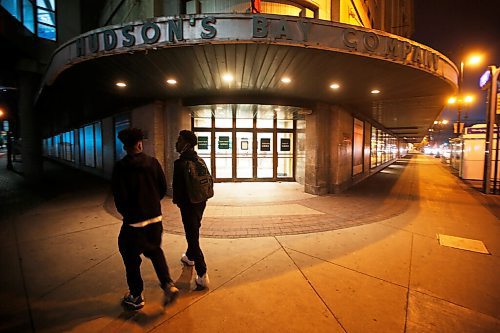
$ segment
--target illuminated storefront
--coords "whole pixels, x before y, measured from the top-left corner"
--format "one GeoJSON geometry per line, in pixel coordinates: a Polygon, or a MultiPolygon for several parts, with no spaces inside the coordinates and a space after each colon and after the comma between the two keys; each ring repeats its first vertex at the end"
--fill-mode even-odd
{"type": "Polygon", "coordinates": [[[360,7],[355,18],[344,14],[352,3],[340,1],[340,8],[328,2],[315,5],[306,1],[291,1],[289,5],[262,2],[262,13],[251,14],[242,9],[244,1],[229,1],[231,13],[214,14],[229,11],[217,1],[207,1],[202,7],[182,5],[183,10],[146,20],[140,17],[134,21],[122,21],[75,36],[54,53],[37,100],[37,107],[44,110],[44,127],[51,129],[45,140],[45,154],[106,177],[111,174],[113,163],[125,154],[116,136],[120,129],[130,126],[143,128],[146,134],[145,151],[159,159],[166,171],[167,182],[171,182],[173,162],[178,156],[174,148],[179,130],[189,128],[199,137],[198,152],[205,160],[217,182],[294,181],[304,185],[306,193],[322,194],[342,191],[383,168],[405,152],[407,140],[416,140],[427,133],[429,119],[434,119],[443,107],[440,96],[449,93],[456,85],[457,69],[448,59],[436,51],[406,38],[378,30],[389,24],[374,0],[360,7]],[[57,145],[63,145],[73,153],[60,154],[57,145]],[[73,140],[63,134],[73,132],[73,140]]]}

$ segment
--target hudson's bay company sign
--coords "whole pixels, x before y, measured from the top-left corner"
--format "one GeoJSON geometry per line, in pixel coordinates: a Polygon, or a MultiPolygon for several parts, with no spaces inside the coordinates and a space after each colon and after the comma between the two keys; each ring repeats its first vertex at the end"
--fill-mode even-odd
{"type": "Polygon", "coordinates": [[[109,52],[126,52],[134,49],[155,48],[163,48],[185,44],[219,43],[244,42],[269,42],[278,44],[297,45],[343,52],[355,52],[370,56],[382,57],[403,63],[426,68],[431,71],[437,71],[440,63],[440,55],[410,40],[385,33],[333,22],[271,15],[235,15],[192,16],[168,18],[158,18],[153,20],[103,28],[86,33],[71,42],[71,60],[82,57],[95,56],[109,52]]]}

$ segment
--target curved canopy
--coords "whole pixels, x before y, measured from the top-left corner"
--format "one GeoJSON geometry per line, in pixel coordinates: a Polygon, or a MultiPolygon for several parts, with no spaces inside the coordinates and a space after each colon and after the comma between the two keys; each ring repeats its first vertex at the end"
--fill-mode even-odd
{"type": "Polygon", "coordinates": [[[84,34],[62,46],[54,55],[39,95],[38,103],[41,109],[68,109],[68,103],[91,100],[99,102],[103,110],[115,109],[133,101],[179,98],[186,104],[205,104],[211,101],[225,102],[220,98],[291,104],[306,106],[319,102],[344,106],[379,123],[400,137],[405,137],[410,141],[420,141],[444,105],[444,97],[452,92],[457,83],[457,69],[449,60],[437,52],[413,41],[385,33],[327,21],[271,15],[235,15],[158,18],[154,20],[104,28],[84,34]],[[116,87],[118,80],[127,84],[125,88],[116,87]],[[168,84],[166,79],[174,79],[176,84],[168,84]],[[338,84],[338,89],[330,88],[332,84],[338,84]]]}

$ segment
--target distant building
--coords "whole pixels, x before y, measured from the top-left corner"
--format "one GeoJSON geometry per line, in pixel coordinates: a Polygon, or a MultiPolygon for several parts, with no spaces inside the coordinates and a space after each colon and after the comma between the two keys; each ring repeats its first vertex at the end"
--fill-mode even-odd
{"type": "Polygon", "coordinates": [[[420,142],[443,106],[442,96],[456,89],[457,69],[451,61],[437,51],[408,39],[413,31],[413,1],[281,0],[268,1],[212,0],[88,1],[66,0],[27,1],[2,1],[2,20],[9,16],[9,27],[0,32],[3,46],[11,56],[6,66],[13,77],[22,82],[11,86],[18,91],[20,120],[23,148],[34,175],[39,165],[38,150],[43,138],[43,154],[108,178],[115,160],[120,159],[124,152],[116,137],[118,131],[129,126],[140,127],[146,131],[145,150],[164,163],[168,183],[172,178],[172,164],[177,155],[174,146],[179,130],[187,128],[195,131],[199,138],[198,152],[206,161],[217,182],[248,181],[297,181],[307,193],[322,194],[340,191],[369,176],[405,153],[409,142],[420,142]],[[13,5],[20,12],[34,12],[30,17],[13,14],[13,5]],[[26,2],[37,6],[25,9],[26,2]]]}

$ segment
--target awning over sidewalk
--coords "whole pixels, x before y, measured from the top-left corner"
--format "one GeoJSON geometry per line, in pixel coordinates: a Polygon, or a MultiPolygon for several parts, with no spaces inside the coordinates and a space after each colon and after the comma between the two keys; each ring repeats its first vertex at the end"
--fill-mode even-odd
{"type": "Polygon", "coordinates": [[[103,28],[84,34],[62,46],[54,55],[39,96],[38,105],[42,108],[68,111],[69,104],[74,109],[90,100],[97,101],[104,110],[115,109],[132,101],[181,98],[188,104],[205,104],[211,100],[222,102],[226,99],[257,102],[309,105],[319,102],[346,106],[351,112],[363,114],[403,137],[421,139],[444,105],[445,97],[454,90],[457,80],[457,69],[448,59],[432,49],[404,38],[381,32],[328,21],[272,15],[261,15],[228,14],[163,18],[103,28]],[[118,81],[126,83],[125,89],[115,86],[118,81]],[[167,84],[168,79],[175,79],[177,84],[167,84]],[[339,84],[337,89],[330,88],[332,84],[339,84]]]}

